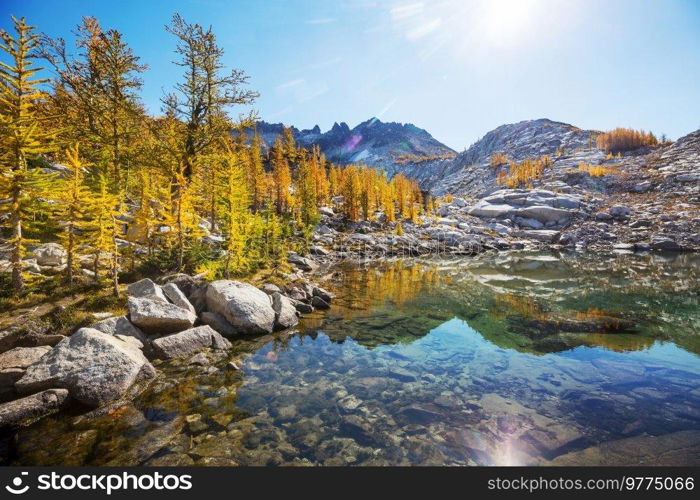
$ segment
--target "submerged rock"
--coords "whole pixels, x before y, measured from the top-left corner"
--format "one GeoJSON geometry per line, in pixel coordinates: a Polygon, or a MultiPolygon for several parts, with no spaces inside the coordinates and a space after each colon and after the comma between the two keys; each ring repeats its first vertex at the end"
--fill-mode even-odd
{"type": "Polygon", "coordinates": [[[37,362],[29,367],[23,377],[15,383],[18,393],[26,394],[51,388],[66,388],[72,397],[83,404],[93,407],[98,407],[122,397],[137,383],[155,377],[155,370],[137,346],[118,338],[90,328],[81,328],[70,337],[61,342],[37,362]]]}
{"type": "Polygon", "coordinates": [[[546,464],[556,466],[626,466],[632,464],[639,466],[679,466],[700,465],[700,431],[694,430],[685,430],[658,436],[637,436],[609,442],[559,456],[546,464]]]}
{"type": "Polygon", "coordinates": [[[228,280],[219,280],[209,284],[206,295],[208,310],[220,314],[233,326],[237,333],[248,334],[259,334],[270,333],[274,330],[275,313],[268,295],[250,284],[228,280]]]}
{"type": "Polygon", "coordinates": [[[69,391],[65,389],[50,389],[42,392],[0,405],[0,427],[25,423],[30,423],[35,420],[56,412],[66,406],[69,401],[69,391]]]}

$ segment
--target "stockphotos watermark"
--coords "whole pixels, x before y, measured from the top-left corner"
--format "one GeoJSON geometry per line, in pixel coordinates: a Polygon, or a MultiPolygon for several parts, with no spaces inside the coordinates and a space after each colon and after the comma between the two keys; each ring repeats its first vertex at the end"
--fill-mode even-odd
{"type": "Polygon", "coordinates": [[[67,491],[76,490],[98,492],[103,492],[109,495],[117,491],[159,491],[190,490],[192,486],[192,476],[188,474],[163,474],[159,472],[140,473],[136,474],[126,472],[106,474],[91,473],[77,474],[52,472],[45,474],[40,474],[35,477],[35,485],[32,481],[29,472],[22,471],[5,486],[5,490],[14,495],[22,495],[31,490],[48,491],[67,491]]]}

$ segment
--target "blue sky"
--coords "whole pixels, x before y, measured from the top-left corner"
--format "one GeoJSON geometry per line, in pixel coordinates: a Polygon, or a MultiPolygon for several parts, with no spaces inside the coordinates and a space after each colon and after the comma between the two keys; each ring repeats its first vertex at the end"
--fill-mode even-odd
{"type": "Polygon", "coordinates": [[[620,126],[648,129],[675,139],[700,127],[700,0],[411,0],[395,1],[349,0],[187,0],[153,1],[1,0],[0,27],[8,27],[8,14],[25,15],[30,23],[49,35],[68,37],[82,15],[95,15],[104,26],[119,29],[149,69],[145,77],[144,100],[151,111],[159,111],[159,98],[179,78],[179,69],[171,64],[175,40],[162,29],[176,10],[190,21],[213,26],[226,53],[225,62],[250,74],[250,86],[262,94],[255,107],[262,119],[308,128],[318,124],[325,131],[337,120],[353,126],[375,115],[384,121],[412,122],[456,150],[461,150],[498,125],[542,117],[563,121],[585,128],[608,129],[620,126]]]}

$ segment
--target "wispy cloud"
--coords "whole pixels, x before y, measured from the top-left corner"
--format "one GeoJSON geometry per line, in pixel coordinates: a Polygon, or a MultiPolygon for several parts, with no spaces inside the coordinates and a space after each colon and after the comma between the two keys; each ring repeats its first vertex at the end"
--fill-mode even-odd
{"type": "Polygon", "coordinates": [[[437,18],[414,28],[406,32],[406,38],[411,41],[417,40],[431,33],[437,29],[442,23],[441,18],[437,18]]]}
{"type": "Polygon", "coordinates": [[[305,83],[305,79],[296,79],[281,84],[276,87],[277,90],[282,90],[287,89],[298,86],[305,83]]]}
{"type": "Polygon", "coordinates": [[[281,116],[287,114],[293,110],[293,106],[288,106],[274,113],[270,114],[265,117],[265,119],[270,120],[276,119],[281,116]]]}
{"type": "Polygon", "coordinates": [[[329,91],[329,87],[325,83],[321,82],[314,85],[310,85],[303,89],[303,91],[298,94],[297,101],[299,103],[307,102],[321,96],[329,91]]]}
{"type": "Polygon", "coordinates": [[[314,19],[309,19],[303,22],[306,24],[309,25],[320,25],[332,23],[336,21],[336,19],[334,18],[316,18],[314,19]]]}
{"type": "Polygon", "coordinates": [[[397,20],[415,16],[421,13],[424,9],[424,5],[421,1],[416,3],[404,4],[394,7],[390,9],[390,14],[393,19],[397,20]]]}

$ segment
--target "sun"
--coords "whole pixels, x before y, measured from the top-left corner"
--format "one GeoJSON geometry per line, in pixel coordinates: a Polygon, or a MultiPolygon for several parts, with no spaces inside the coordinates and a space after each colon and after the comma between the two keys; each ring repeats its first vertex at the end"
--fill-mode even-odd
{"type": "Polygon", "coordinates": [[[481,8],[477,19],[480,35],[487,41],[495,45],[509,45],[521,41],[531,34],[538,7],[536,0],[490,0],[481,3],[481,8]]]}

